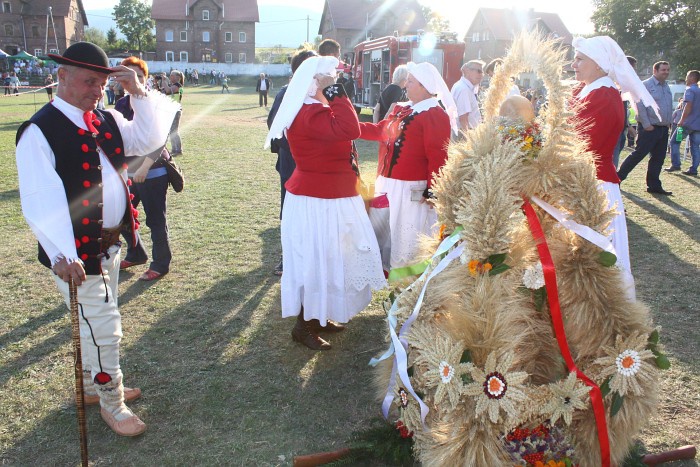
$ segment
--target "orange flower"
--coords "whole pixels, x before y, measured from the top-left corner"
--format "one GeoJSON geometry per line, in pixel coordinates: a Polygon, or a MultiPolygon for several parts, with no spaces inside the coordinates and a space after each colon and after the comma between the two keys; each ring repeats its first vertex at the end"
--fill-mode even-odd
{"type": "Polygon", "coordinates": [[[479,268],[481,265],[480,261],[476,260],[471,260],[468,264],[468,268],[471,275],[475,278],[479,271],[479,268]]]}
{"type": "Polygon", "coordinates": [[[443,223],[440,227],[439,232],[439,237],[441,240],[445,238],[446,225],[444,224],[443,223]]]}
{"type": "Polygon", "coordinates": [[[538,460],[538,461],[535,462],[534,467],[545,467],[545,463],[544,465],[543,462],[538,460]]]}
{"type": "Polygon", "coordinates": [[[481,272],[488,272],[492,269],[492,265],[491,264],[487,262],[488,263],[483,264],[483,271],[481,272]]]}

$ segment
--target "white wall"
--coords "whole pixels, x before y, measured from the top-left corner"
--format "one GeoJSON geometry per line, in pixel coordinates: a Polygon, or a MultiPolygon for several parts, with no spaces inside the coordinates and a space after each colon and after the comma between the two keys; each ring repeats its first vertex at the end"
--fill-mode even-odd
{"type": "Polygon", "coordinates": [[[196,68],[200,74],[200,81],[203,77],[203,71],[209,73],[212,69],[218,72],[223,71],[230,76],[258,76],[261,72],[273,77],[288,76],[291,74],[291,68],[289,64],[271,64],[205,63],[172,62],[158,61],[147,61],[149,72],[164,72],[168,73],[171,69],[177,69],[184,72],[185,68],[191,70],[196,68]]]}

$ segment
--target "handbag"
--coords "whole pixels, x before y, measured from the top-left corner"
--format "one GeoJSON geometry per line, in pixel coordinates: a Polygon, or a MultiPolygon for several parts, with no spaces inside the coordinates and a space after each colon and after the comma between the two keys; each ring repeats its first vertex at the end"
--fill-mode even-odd
{"type": "Polygon", "coordinates": [[[381,105],[378,101],[373,110],[373,123],[375,124],[379,122],[382,118],[380,114],[381,110],[381,105]]]}
{"type": "Polygon", "coordinates": [[[182,170],[174,161],[171,157],[167,159],[163,159],[163,165],[166,169],[169,183],[172,187],[175,192],[181,192],[184,188],[185,179],[182,170]]]}

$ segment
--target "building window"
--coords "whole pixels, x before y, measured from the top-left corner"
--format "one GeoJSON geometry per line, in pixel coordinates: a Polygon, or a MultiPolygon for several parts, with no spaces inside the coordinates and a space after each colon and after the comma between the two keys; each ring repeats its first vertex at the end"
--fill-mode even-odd
{"type": "Polygon", "coordinates": [[[34,49],[34,56],[38,56],[43,55],[43,49],[34,49]]]}
{"type": "Polygon", "coordinates": [[[472,36],[472,42],[479,42],[479,34],[478,32],[474,32],[472,36]]]}
{"type": "Polygon", "coordinates": [[[180,31],[180,41],[185,42],[187,41],[187,31],[180,31]]]}
{"type": "Polygon", "coordinates": [[[31,27],[32,37],[39,37],[39,26],[35,25],[32,25],[31,27]]]}
{"type": "Polygon", "coordinates": [[[351,48],[352,44],[352,38],[350,37],[346,37],[344,41],[345,42],[344,47],[347,48],[351,48]]]}
{"type": "Polygon", "coordinates": [[[232,42],[232,32],[225,32],[225,42],[232,42]]]}
{"type": "Polygon", "coordinates": [[[49,53],[55,54],[59,54],[59,53],[58,49],[49,49],[49,53]]]}
{"type": "Polygon", "coordinates": [[[11,13],[11,3],[7,1],[3,2],[3,13],[11,13]]]}
{"type": "Polygon", "coordinates": [[[483,34],[483,39],[484,41],[488,41],[489,39],[489,31],[485,31],[483,34]]]}
{"type": "Polygon", "coordinates": [[[168,42],[173,42],[174,38],[174,32],[171,30],[166,30],[165,33],[165,41],[168,42]]]}
{"type": "Polygon", "coordinates": [[[210,32],[208,31],[203,31],[202,34],[202,41],[205,42],[210,42],[210,32]]]}
{"type": "Polygon", "coordinates": [[[246,53],[242,52],[243,53],[239,53],[239,63],[246,63],[246,53]]]}
{"type": "Polygon", "coordinates": [[[225,53],[225,62],[228,63],[232,63],[233,59],[233,54],[229,52],[230,53],[225,53]]]}
{"type": "Polygon", "coordinates": [[[9,24],[6,24],[4,28],[5,30],[5,35],[8,36],[13,36],[14,30],[13,25],[9,24]]]}
{"type": "Polygon", "coordinates": [[[209,21],[210,17],[209,16],[209,10],[203,10],[202,13],[202,20],[205,21],[209,21]]]}
{"type": "Polygon", "coordinates": [[[181,51],[180,54],[180,62],[188,62],[188,52],[184,51],[181,51]]]}
{"type": "Polygon", "coordinates": [[[165,54],[165,62],[170,61],[170,62],[174,61],[174,52],[172,51],[166,51],[165,54]]]}
{"type": "Polygon", "coordinates": [[[244,32],[239,32],[239,42],[241,43],[245,43],[246,41],[246,33],[244,32]]]}

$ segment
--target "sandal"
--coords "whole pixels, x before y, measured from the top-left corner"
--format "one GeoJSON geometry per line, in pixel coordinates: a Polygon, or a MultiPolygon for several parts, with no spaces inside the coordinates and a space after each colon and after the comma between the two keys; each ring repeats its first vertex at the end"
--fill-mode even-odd
{"type": "Polygon", "coordinates": [[[158,279],[164,275],[164,274],[160,273],[149,268],[149,269],[142,274],[139,278],[139,280],[144,281],[152,281],[158,279]]]}
{"type": "Polygon", "coordinates": [[[133,262],[125,259],[120,261],[120,270],[122,270],[138,265],[145,264],[147,260],[133,262]]]}

